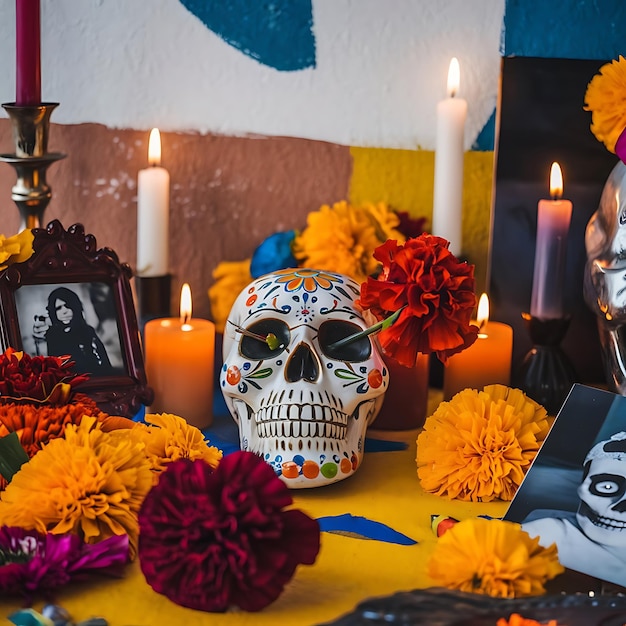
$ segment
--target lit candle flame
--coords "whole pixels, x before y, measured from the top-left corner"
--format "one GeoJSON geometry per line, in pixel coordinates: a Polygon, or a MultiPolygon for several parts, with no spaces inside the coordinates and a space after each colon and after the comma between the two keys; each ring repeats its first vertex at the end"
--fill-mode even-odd
{"type": "Polygon", "coordinates": [[[159,166],[161,161],[161,143],[159,130],[157,128],[153,128],[150,133],[149,139],[148,154],[148,161],[150,165],[155,166],[159,166]]]}
{"type": "Polygon", "coordinates": [[[551,167],[550,176],[550,193],[552,198],[556,200],[561,198],[563,193],[563,179],[562,172],[560,166],[557,162],[553,162],[551,167]]]}
{"type": "Polygon", "coordinates": [[[477,318],[479,329],[482,329],[488,321],[489,317],[489,300],[487,294],[483,293],[480,297],[477,312],[477,318]]]}
{"type": "Polygon", "coordinates": [[[191,318],[192,312],[192,303],[191,290],[189,284],[185,283],[182,287],[181,291],[180,304],[180,320],[182,325],[186,326],[191,318]]]}
{"type": "Polygon", "coordinates": [[[460,85],[460,68],[458,60],[456,57],[453,57],[450,62],[448,74],[447,85],[448,97],[455,97],[459,89],[460,85]]]}

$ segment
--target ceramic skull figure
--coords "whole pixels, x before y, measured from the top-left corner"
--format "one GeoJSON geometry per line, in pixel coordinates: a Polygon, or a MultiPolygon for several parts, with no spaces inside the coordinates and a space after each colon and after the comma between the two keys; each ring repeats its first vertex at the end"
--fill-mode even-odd
{"type": "Polygon", "coordinates": [[[626,395],[626,165],[620,161],[610,174],[604,187],[599,206],[587,225],[585,240],[587,256],[584,278],[584,296],[588,306],[597,315],[599,335],[601,341],[606,377],[611,390],[626,395]]]}
{"type": "Polygon", "coordinates": [[[583,532],[592,540],[601,545],[626,547],[626,432],[621,432],[612,436],[610,440],[601,442],[592,448],[585,460],[585,477],[578,489],[578,495],[581,501],[576,518],[583,532]]]}
{"type": "Polygon", "coordinates": [[[289,487],[297,488],[321,486],[341,480],[353,474],[361,463],[366,429],[376,416],[388,385],[388,371],[377,348],[368,336],[339,347],[332,344],[369,326],[354,305],[359,293],[359,285],[347,276],[308,269],[288,269],[266,275],[255,280],[241,292],[232,308],[224,330],[223,359],[220,382],[228,408],[238,424],[241,448],[261,455],[289,487]]]}

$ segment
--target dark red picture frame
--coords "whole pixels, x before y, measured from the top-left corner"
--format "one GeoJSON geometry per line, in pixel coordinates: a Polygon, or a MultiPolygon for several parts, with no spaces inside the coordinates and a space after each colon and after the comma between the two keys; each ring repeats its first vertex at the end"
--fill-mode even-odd
{"type": "Polygon", "coordinates": [[[34,228],[33,255],[25,262],[12,265],[0,272],[0,344],[3,351],[10,347],[19,350],[23,349],[15,292],[25,285],[40,285],[64,283],[84,283],[101,282],[109,285],[114,299],[125,373],[105,376],[92,376],[80,386],[80,391],[93,398],[101,409],[110,414],[131,417],[137,413],[142,405],[149,405],[153,398],[153,392],[147,383],[136,313],[130,283],[133,271],[127,263],[121,263],[116,253],[110,248],[98,248],[94,235],[86,234],[82,224],[77,223],[65,230],[60,221],[54,219],[44,228],[34,228]]]}

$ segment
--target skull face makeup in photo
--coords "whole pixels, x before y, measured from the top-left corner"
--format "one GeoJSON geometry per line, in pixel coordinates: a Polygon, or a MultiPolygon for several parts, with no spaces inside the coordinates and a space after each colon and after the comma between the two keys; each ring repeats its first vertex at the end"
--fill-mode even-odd
{"type": "Polygon", "coordinates": [[[288,269],[260,277],[243,290],[233,306],[225,328],[223,348],[224,363],[220,377],[221,388],[228,407],[239,428],[240,448],[254,452],[266,460],[289,487],[299,488],[326,485],[351,476],[362,463],[366,428],[378,414],[388,383],[388,371],[375,343],[367,335],[344,345],[334,344],[369,327],[355,303],[359,295],[359,285],[347,276],[308,269],[288,269]]]}
{"type": "MultiPolygon", "coordinates": [[[[522,522],[522,528],[532,537],[538,537],[540,545],[547,547],[556,543],[559,560],[563,566],[626,587],[626,432],[618,432],[594,445],[582,461],[583,475],[573,495],[578,497],[577,509],[560,510],[552,509],[536,509],[530,512],[522,522]]],[[[555,474],[555,482],[559,480],[558,469],[551,464],[550,468],[555,474]]],[[[544,481],[543,488],[547,487],[544,481]]]]}
{"type": "Polygon", "coordinates": [[[584,478],[577,492],[581,500],[576,519],[585,535],[597,543],[608,546],[626,546],[626,431],[613,435],[610,440],[601,442],[592,448],[585,460],[585,473],[584,478]]]}

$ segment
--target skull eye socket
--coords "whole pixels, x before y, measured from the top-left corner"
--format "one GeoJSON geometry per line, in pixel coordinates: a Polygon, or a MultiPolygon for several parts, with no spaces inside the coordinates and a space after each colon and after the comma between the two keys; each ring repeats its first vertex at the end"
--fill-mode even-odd
{"type": "Polygon", "coordinates": [[[240,346],[240,350],[243,356],[256,360],[261,360],[270,358],[274,358],[281,354],[289,344],[290,338],[290,333],[289,328],[286,323],[280,320],[271,318],[261,320],[254,322],[245,328],[246,331],[261,336],[258,338],[243,334],[240,346]],[[270,346],[267,342],[260,337],[266,337],[271,334],[275,336],[278,343],[278,347],[270,346]]]}
{"type": "Polygon", "coordinates": [[[361,327],[353,323],[342,320],[330,320],[323,323],[319,328],[318,339],[321,350],[327,357],[336,360],[352,362],[364,361],[370,357],[372,349],[370,339],[366,336],[344,345],[334,348],[333,343],[362,331],[361,327]]]}
{"type": "Polygon", "coordinates": [[[624,478],[620,476],[611,474],[600,474],[591,477],[591,482],[589,490],[592,495],[607,497],[623,494],[626,487],[626,482],[624,478]]]}

